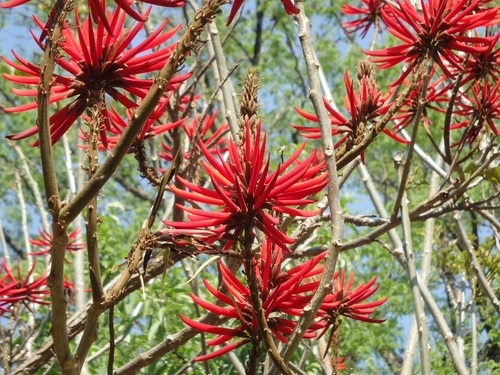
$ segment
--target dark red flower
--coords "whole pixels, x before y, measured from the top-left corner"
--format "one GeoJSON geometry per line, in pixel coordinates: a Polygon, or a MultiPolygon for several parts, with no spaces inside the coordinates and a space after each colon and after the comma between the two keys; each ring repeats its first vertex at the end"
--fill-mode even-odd
{"type": "MultiPolygon", "coordinates": [[[[89,9],[93,19],[97,23],[102,22],[109,30],[109,24],[106,15],[106,6],[104,0],[88,0],[89,9]]],[[[131,5],[132,1],[126,0],[115,0],[115,3],[129,15],[138,21],[144,21],[148,18],[138,13],[137,11],[133,9],[131,5]]],[[[182,6],[187,2],[184,0],[143,0],[144,3],[166,7],[178,7],[182,6]]],[[[12,0],[0,3],[0,8],[9,8],[24,4],[32,0],[12,0]]]]}
{"type": "Polygon", "coordinates": [[[36,303],[46,305],[51,303],[43,299],[50,293],[46,286],[48,272],[44,273],[35,279],[30,281],[34,272],[36,265],[35,261],[32,266],[24,278],[21,275],[20,264],[17,265],[17,276],[2,258],[0,270],[0,315],[9,311],[12,306],[18,303],[22,303],[26,305],[29,303],[36,303]]]}
{"type": "Polygon", "coordinates": [[[344,362],[345,358],[345,356],[343,356],[338,358],[337,359],[337,370],[345,370],[346,368],[346,363],[344,362]]]}
{"type": "MultiPolygon", "coordinates": [[[[255,262],[255,274],[261,287],[260,294],[268,326],[274,336],[282,342],[286,342],[286,337],[292,332],[296,321],[286,318],[287,314],[294,316],[299,316],[311,297],[319,282],[305,282],[306,278],[322,273],[323,267],[317,267],[318,262],[323,258],[324,254],[319,255],[302,264],[287,271],[281,271],[283,254],[280,248],[274,246],[269,239],[263,241],[260,259],[255,262]]],[[[206,360],[219,356],[247,343],[261,341],[257,317],[252,302],[250,291],[243,281],[242,282],[220,261],[220,271],[223,283],[227,289],[227,293],[223,293],[211,285],[207,280],[203,280],[208,291],[218,299],[219,305],[204,300],[191,293],[191,296],[196,303],[207,310],[228,318],[235,328],[226,328],[198,322],[179,314],[182,320],[191,327],[209,333],[218,334],[216,338],[207,341],[207,345],[221,345],[236,337],[241,338],[213,352],[199,357],[194,360],[206,360]]],[[[305,339],[315,337],[313,331],[321,326],[314,323],[304,334],[305,339]]]]}
{"type": "Polygon", "coordinates": [[[344,3],[341,10],[346,14],[353,15],[359,15],[360,18],[351,21],[343,22],[342,26],[346,29],[348,34],[353,33],[362,29],[361,36],[363,39],[372,25],[373,25],[381,19],[381,9],[386,3],[380,0],[361,0],[367,6],[356,7],[348,3],[344,3]]]}
{"type": "MultiPolygon", "coordinates": [[[[242,5],[244,1],[245,0],[234,0],[233,5],[231,9],[230,14],[228,18],[227,25],[230,25],[236,14],[242,5]]],[[[285,9],[286,13],[289,15],[293,14],[297,14],[299,13],[299,9],[295,6],[292,0],[281,0],[285,9]]]]}
{"type": "Polygon", "coordinates": [[[446,109],[438,106],[438,103],[446,103],[450,101],[449,92],[453,89],[448,85],[443,85],[443,83],[448,77],[444,76],[428,85],[425,102],[422,106],[419,102],[420,90],[421,86],[417,85],[415,89],[410,92],[408,96],[404,101],[403,105],[391,119],[397,123],[392,127],[395,131],[399,131],[407,127],[413,120],[418,108],[421,106],[422,110],[421,119],[424,125],[428,127],[432,124],[430,117],[428,115],[428,110],[433,109],[440,112],[446,112],[446,109]]]}
{"type": "MultiPolygon", "coordinates": [[[[76,27],[65,26],[63,30],[63,41],[59,44],[67,56],[58,58],[56,63],[70,75],[54,74],[54,83],[51,89],[50,103],[69,98],[74,99],[50,117],[50,131],[53,144],[62,136],[85,110],[96,103],[100,104],[104,124],[100,134],[104,143],[106,140],[106,130],[110,131],[112,127],[106,110],[106,96],[113,98],[127,108],[138,107],[136,101],[130,99],[129,95],[142,100],[153,83],[152,79],[138,78],[138,74],[148,73],[162,68],[173,51],[175,44],[138,56],[141,53],[154,48],[172,37],[180,26],[164,32],[168,19],[164,21],[156,31],[134,47],[128,47],[143,27],[144,23],[140,22],[134,28],[124,28],[125,14],[116,9],[110,16],[110,24],[114,33],[109,33],[101,22],[94,28],[88,18],[81,24],[76,13],[76,27]]],[[[4,77],[14,82],[35,85],[39,84],[40,72],[38,67],[20,57],[17,53],[13,52],[19,63],[14,62],[2,57],[11,66],[21,71],[23,75],[2,74],[4,77]]],[[[39,128],[36,126],[8,137],[11,139],[22,139],[37,134],[39,128]]],[[[173,78],[166,91],[173,90],[191,75],[183,74],[173,78]]],[[[21,106],[4,109],[8,112],[17,112],[37,108],[36,101],[21,106]]],[[[15,94],[25,96],[37,96],[37,89],[12,89],[15,94]]],[[[37,20],[43,30],[44,25],[37,20]]]]}
{"type": "Polygon", "coordinates": [[[188,106],[190,106],[199,99],[201,98],[201,95],[188,94],[181,97],[180,100],[179,111],[183,112],[187,110],[188,108],[188,106]]]}
{"type": "MultiPolygon", "coordinates": [[[[106,15],[106,9],[105,0],[88,0],[89,4],[89,8],[92,18],[95,23],[103,23],[107,29],[108,21],[106,15]]],[[[136,20],[142,22],[147,20],[147,15],[142,15],[139,13],[132,7],[133,1],[129,0],[115,0],[115,3],[122,9],[130,16],[136,20]]],[[[165,7],[179,7],[185,5],[186,1],[184,0],[142,0],[142,2],[154,5],[165,7]]]]}
{"type": "MultiPolygon", "coordinates": [[[[345,134],[334,146],[338,147],[349,139],[356,140],[359,136],[363,136],[367,128],[370,123],[374,124],[379,117],[387,112],[393,103],[387,103],[390,92],[383,96],[378,90],[374,80],[365,75],[361,77],[359,93],[354,88],[347,70],[344,77],[347,94],[345,100],[345,107],[350,114],[351,119],[349,120],[331,106],[325,98],[324,105],[330,114],[329,118],[332,125],[332,135],[345,134]]],[[[302,126],[291,124],[291,126],[301,131],[301,135],[307,138],[321,138],[320,126],[316,127],[302,126]]],[[[301,109],[296,106],[296,111],[302,116],[307,119],[315,122],[319,122],[318,117],[301,109]]],[[[400,142],[405,143],[409,143],[404,138],[387,129],[383,128],[383,132],[400,142]]]]}
{"type": "MultiPolygon", "coordinates": [[[[128,122],[133,118],[133,110],[128,109],[124,112],[128,121],[125,120],[121,114],[117,111],[113,105],[109,104],[109,109],[105,109],[104,112],[109,119],[111,126],[104,140],[100,134],[98,138],[99,142],[99,149],[113,148],[119,140],[121,136],[128,126],[128,122]]],[[[174,128],[182,124],[185,119],[177,120],[179,121],[158,124],[159,119],[163,116],[168,100],[162,100],[156,107],[149,117],[136,139],[143,140],[161,134],[174,128]]],[[[88,141],[88,133],[85,129],[80,129],[83,134],[78,136],[83,140],[88,141]]],[[[89,116],[84,115],[85,120],[90,120],[89,116]]],[[[88,148],[88,145],[79,145],[83,148],[88,148]]],[[[134,152],[133,146],[128,152],[134,152]]]]}
{"type": "Polygon", "coordinates": [[[331,294],[327,295],[316,316],[319,320],[319,323],[323,323],[324,325],[318,338],[322,336],[332,327],[333,328],[329,338],[325,355],[326,355],[334,337],[333,332],[339,328],[339,319],[341,315],[357,320],[372,323],[382,323],[386,319],[378,319],[369,317],[369,315],[374,313],[377,307],[384,303],[387,299],[387,297],[371,302],[363,302],[378,290],[379,284],[375,285],[377,275],[367,283],[362,283],[352,290],[351,289],[354,279],[354,275],[352,272],[346,285],[345,282],[345,269],[342,272],[336,271],[334,275],[334,286],[331,294]]]}
{"type": "Polygon", "coordinates": [[[500,80],[494,85],[486,81],[481,81],[475,83],[471,90],[473,95],[462,94],[456,104],[460,109],[454,111],[455,115],[465,116],[466,120],[449,126],[451,129],[466,128],[466,133],[465,138],[468,143],[471,143],[483,135],[484,135],[488,128],[498,137],[500,133],[495,124],[500,118],[500,80]]]}
{"type": "MultiPolygon", "coordinates": [[[[464,74],[461,84],[464,85],[468,82],[478,81],[482,79],[492,79],[497,82],[500,78],[500,48],[497,48],[497,43],[500,37],[500,31],[493,38],[488,47],[488,49],[470,53],[463,68],[464,74]]],[[[456,74],[460,71],[457,70],[450,69],[456,74]]]]}
{"type": "Polygon", "coordinates": [[[371,302],[361,302],[371,296],[378,290],[379,284],[374,286],[378,276],[373,277],[368,283],[362,283],[355,288],[351,290],[354,279],[354,273],[351,273],[346,285],[345,282],[345,269],[341,272],[337,271],[334,276],[334,286],[331,294],[327,295],[317,315],[323,320],[328,321],[341,315],[357,320],[373,323],[382,323],[386,319],[375,319],[368,316],[376,311],[376,307],[384,303],[387,299],[387,297],[371,302]]]}
{"type": "MultiPolygon", "coordinates": [[[[207,115],[201,125],[199,123],[199,117],[197,117],[191,121],[181,123],[191,143],[197,138],[206,145],[208,150],[213,154],[222,153],[227,151],[226,143],[227,145],[227,139],[222,135],[229,130],[229,123],[224,122],[213,131],[218,111],[215,111],[213,115],[207,115]],[[207,136],[211,131],[211,135],[207,136]]],[[[168,161],[173,161],[172,147],[162,142],[162,145],[165,150],[158,155],[168,161]]],[[[186,152],[184,156],[185,160],[190,160],[190,152],[186,152]]]]}
{"type": "Polygon", "coordinates": [[[390,32],[405,42],[399,45],[373,51],[363,50],[367,54],[378,57],[371,60],[380,64],[378,68],[387,68],[404,61],[409,64],[405,71],[392,85],[399,85],[413,69],[423,58],[428,57],[438,64],[446,75],[454,77],[446,65],[447,63],[460,70],[463,57],[457,55],[455,51],[467,53],[480,53],[488,50],[492,38],[473,36],[469,36],[468,32],[474,29],[487,26],[497,22],[498,7],[477,9],[482,0],[475,0],[468,4],[469,0],[430,0],[426,2],[421,2],[421,9],[416,9],[411,1],[397,2],[389,2],[382,10],[382,17],[390,32]]]}
{"type": "MultiPolygon", "coordinates": [[[[30,243],[41,248],[41,250],[34,252],[29,253],[26,255],[38,255],[50,253],[52,247],[53,235],[45,230],[39,230],[39,236],[35,239],[29,239],[30,243]]],[[[66,251],[77,251],[81,250],[85,248],[85,244],[77,242],[78,241],[77,237],[81,232],[81,228],[75,228],[68,236],[69,240],[66,247],[66,251]]]]}
{"type": "Polygon", "coordinates": [[[203,161],[204,168],[211,179],[213,189],[194,184],[177,175],[177,180],[192,191],[183,190],[173,186],[169,187],[174,193],[186,199],[207,204],[223,206],[222,210],[210,211],[192,207],[178,206],[188,213],[188,221],[184,222],[164,221],[164,223],[178,229],[210,228],[215,234],[206,238],[209,243],[219,240],[227,241],[223,249],[229,249],[235,241],[242,240],[241,235],[247,230],[259,229],[275,243],[284,248],[295,241],[277,228],[280,222],[279,214],[289,214],[295,216],[313,216],[319,213],[321,209],[315,210],[296,209],[288,206],[309,204],[316,201],[306,197],[321,190],[327,184],[327,172],[318,175],[325,163],[313,165],[316,158],[315,150],[303,161],[299,161],[298,157],[306,144],[301,145],[293,154],[274,171],[269,173],[270,162],[269,157],[265,161],[266,147],[266,135],[261,133],[260,121],[255,130],[251,130],[249,122],[246,123],[246,134],[240,146],[236,146],[233,140],[229,140],[229,158],[227,162],[221,155],[216,159],[203,142],[199,143],[203,153],[208,162],[203,161]],[[297,165],[293,169],[284,173],[295,161],[297,165]]]}

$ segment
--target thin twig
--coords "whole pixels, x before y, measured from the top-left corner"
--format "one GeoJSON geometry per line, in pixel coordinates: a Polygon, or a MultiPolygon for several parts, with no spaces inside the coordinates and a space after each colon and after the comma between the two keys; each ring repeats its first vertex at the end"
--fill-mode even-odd
{"type": "Polygon", "coordinates": [[[425,105],[427,90],[431,74],[430,73],[433,65],[428,61],[427,61],[419,67],[426,70],[420,74],[416,73],[423,76],[423,82],[420,89],[417,108],[415,113],[411,138],[402,172],[401,178],[399,184],[400,184],[391,216],[394,217],[398,214],[403,196],[406,190],[406,186],[410,171],[410,168],[412,164],[415,144],[421,119],[425,105]]]}
{"type": "MultiPolygon", "coordinates": [[[[86,229],[87,250],[89,265],[89,272],[94,304],[99,304],[103,295],[103,288],[101,279],[97,232],[98,219],[97,212],[97,193],[89,201],[87,208],[86,229]]],[[[102,125],[101,120],[101,101],[97,101],[89,110],[89,115],[90,121],[88,121],[89,130],[88,134],[89,146],[87,151],[88,161],[87,171],[89,180],[93,177],[98,167],[98,149],[99,141],[98,136],[102,125]]]]}
{"type": "Polygon", "coordinates": [[[115,346],[115,342],[114,321],[114,306],[111,306],[109,310],[109,348],[108,365],[107,369],[108,373],[108,375],[113,375],[114,358],[115,346]]]}
{"type": "Polygon", "coordinates": [[[43,229],[49,230],[49,223],[47,210],[46,210],[38,184],[35,180],[28,164],[26,156],[20,146],[14,143],[13,142],[10,146],[14,148],[20,159],[24,172],[23,177],[25,177],[29,185],[35,199],[36,205],[38,209],[42,223],[43,229]]]}
{"type": "Polygon", "coordinates": [[[471,313],[471,355],[472,358],[471,361],[471,375],[477,375],[478,371],[478,340],[477,317],[477,310],[475,301],[473,298],[472,302],[471,313]]]}

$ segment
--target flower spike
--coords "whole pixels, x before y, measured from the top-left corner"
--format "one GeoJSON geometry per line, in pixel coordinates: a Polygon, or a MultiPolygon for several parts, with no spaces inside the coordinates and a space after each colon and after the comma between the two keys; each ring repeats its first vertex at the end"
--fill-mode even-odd
{"type": "MultiPolygon", "coordinates": [[[[125,14],[119,8],[107,16],[113,32],[106,30],[104,23],[100,23],[94,28],[88,18],[81,24],[75,10],[76,29],[66,24],[62,31],[63,39],[60,45],[66,56],[57,58],[56,62],[68,75],[54,74],[49,101],[56,102],[65,99],[72,99],[69,103],[50,117],[50,130],[52,143],[57,142],[60,138],[85,111],[88,107],[98,103],[100,107],[103,120],[103,128],[100,134],[102,142],[106,144],[106,130],[111,131],[113,127],[110,118],[110,111],[107,107],[108,96],[130,110],[138,106],[137,101],[143,99],[154,80],[139,78],[137,74],[147,73],[160,69],[173,52],[175,44],[144,54],[140,54],[160,45],[172,37],[180,26],[165,31],[168,19],[162,23],[157,30],[136,46],[131,48],[130,44],[144,26],[144,22],[139,22],[132,28],[124,28],[125,14]]],[[[18,62],[1,57],[12,67],[21,71],[22,75],[2,74],[6,78],[15,82],[33,85],[38,85],[40,78],[40,69],[13,52],[18,62]]],[[[19,133],[7,137],[16,141],[39,133],[36,125],[19,133]]],[[[181,82],[189,78],[190,74],[182,74],[173,78],[166,90],[171,91],[177,88],[181,82]]],[[[6,108],[6,112],[17,112],[37,108],[36,101],[16,107],[6,108]]],[[[20,90],[15,88],[12,92],[25,96],[37,96],[37,89],[20,90]]],[[[41,29],[45,29],[45,25],[35,18],[41,29]]],[[[40,46],[44,48],[42,42],[35,37],[40,46]]],[[[37,140],[33,145],[39,145],[37,140]]],[[[162,101],[168,100],[162,97],[162,101]]]]}
{"type": "Polygon", "coordinates": [[[190,182],[178,176],[177,181],[189,189],[190,192],[171,185],[171,190],[176,194],[186,199],[201,203],[223,206],[221,210],[215,211],[196,209],[180,206],[187,214],[189,221],[183,222],[165,220],[164,223],[178,229],[192,229],[210,227],[215,234],[206,238],[208,244],[218,240],[225,241],[224,250],[229,249],[235,241],[241,240],[242,233],[248,228],[257,228],[283,249],[287,249],[287,245],[293,243],[294,239],[281,232],[277,227],[280,221],[279,214],[284,213],[301,216],[312,216],[318,214],[319,210],[293,209],[287,206],[308,204],[315,201],[306,197],[319,191],[327,184],[327,172],[317,174],[324,164],[315,165],[316,155],[315,151],[301,163],[297,158],[305,145],[300,146],[298,150],[274,171],[269,173],[270,162],[265,156],[266,136],[261,134],[261,123],[252,132],[248,121],[246,127],[246,137],[240,146],[236,145],[233,140],[229,140],[229,158],[226,162],[221,155],[216,156],[200,141],[200,147],[207,161],[203,163],[206,172],[210,177],[214,189],[206,188],[190,182]],[[295,161],[297,165],[285,173],[286,169],[295,161]]]}

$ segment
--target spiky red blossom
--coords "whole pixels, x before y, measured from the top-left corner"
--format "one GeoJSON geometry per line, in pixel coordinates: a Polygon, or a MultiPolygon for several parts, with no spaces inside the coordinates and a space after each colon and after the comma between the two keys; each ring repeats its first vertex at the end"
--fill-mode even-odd
{"type": "Polygon", "coordinates": [[[362,30],[361,37],[364,38],[371,26],[379,22],[381,15],[381,9],[386,3],[380,0],[361,0],[365,5],[360,7],[356,7],[348,3],[344,3],[341,10],[346,14],[353,15],[359,15],[360,18],[351,21],[343,22],[342,25],[346,30],[347,34],[353,33],[359,30],[362,30]]]}
{"type": "Polygon", "coordinates": [[[345,269],[341,272],[337,271],[334,277],[335,278],[332,293],[327,296],[322,304],[318,314],[322,319],[327,320],[337,315],[342,315],[357,320],[373,323],[382,323],[386,319],[375,319],[368,316],[376,311],[376,307],[384,303],[387,299],[387,297],[371,302],[361,302],[371,296],[378,290],[379,284],[374,285],[378,276],[373,277],[369,282],[359,284],[356,288],[352,289],[354,278],[354,273],[350,274],[347,284],[345,282],[345,269]]]}
{"type": "MultiPolygon", "coordinates": [[[[192,121],[182,123],[182,126],[188,137],[191,142],[195,141],[197,138],[206,145],[209,151],[213,154],[222,153],[227,151],[227,147],[225,146],[227,139],[222,135],[229,130],[229,123],[224,122],[213,131],[218,111],[215,111],[213,115],[207,115],[204,120],[203,124],[199,124],[199,117],[194,118],[192,121]],[[207,136],[211,131],[211,135],[207,136]]],[[[164,149],[159,155],[161,157],[169,161],[173,161],[172,147],[162,142],[162,145],[164,149]]],[[[190,160],[190,153],[186,152],[184,156],[186,160],[190,160]]]]}
{"type": "MultiPolygon", "coordinates": [[[[105,8],[106,10],[105,0],[88,0],[89,5],[89,9],[91,13],[92,19],[97,23],[101,22],[106,26],[108,22],[106,15],[105,8]]],[[[147,20],[147,16],[139,13],[132,7],[133,1],[127,0],[115,0],[115,3],[122,9],[130,16],[136,20],[142,22],[147,20]]],[[[186,1],[184,0],[141,0],[142,2],[154,5],[165,7],[179,7],[185,5],[186,1]]]]}
{"type": "Polygon", "coordinates": [[[421,60],[428,57],[440,66],[444,73],[450,77],[455,77],[446,65],[447,63],[460,70],[463,58],[455,52],[472,53],[480,53],[486,51],[489,47],[492,38],[467,35],[469,31],[498,22],[497,16],[499,7],[477,9],[482,0],[475,0],[469,3],[469,0],[429,0],[425,2],[421,0],[421,10],[416,8],[411,1],[403,1],[389,2],[382,10],[382,17],[389,31],[404,42],[396,46],[372,51],[364,50],[368,55],[377,56],[371,60],[380,64],[378,68],[387,68],[404,61],[409,64],[405,71],[392,85],[397,85],[402,82],[421,60]]]}
{"type": "MultiPolygon", "coordinates": [[[[357,320],[372,323],[382,323],[386,319],[377,319],[369,316],[375,312],[377,307],[384,303],[387,299],[387,297],[371,302],[363,302],[378,290],[379,284],[374,285],[377,279],[377,275],[367,283],[362,283],[355,288],[351,290],[354,279],[354,273],[351,273],[346,285],[345,282],[345,269],[342,272],[336,271],[334,275],[334,284],[332,293],[328,294],[317,313],[320,322],[325,325],[319,337],[323,336],[330,328],[334,326],[334,330],[338,329],[338,320],[341,315],[357,320]]],[[[327,351],[330,346],[334,337],[332,330],[327,346],[327,351]]]]}
{"type": "Polygon", "coordinates": [[[35,261],[24,278],[21,275],[20,263],[17,266],[17,274],[14,274],[13,270],[8,266],[4,259],[2,259],[0,269],[0,315],[9,311],[12,306],[18,303],[28,304],[29,303],[36,303],[46,305],[51,303],[43,299],[50,293],[46,286],[48,272],[43,273],[31,282],[30,279],[35,271],[36,263],[35,261]]]}
{"type": "MultiPolygon", "coordinates": [[[[126,121],[123,117],[112,104],[108,104],[109,109],[105,109],[105,115],[109,118],[111,126],[105,139],[100,134],[98,138],[99,143],[99,149],[113,148],[116,144],[127,127],[129,122],[133,116],[133,110],[129,109],[125,110],[126,121]]],[[[162,123],[158,124],[159,120],[164,114],[165,109],[168,103],[168,100],[164,100],[157,105],[149,117],[138,135],[137,134],[136,140],[144,140],[163,133],[172,129],[182,124],[185,119],[181,119],[174,122],[162,123]]],[[[82,133],[79,137],[88,142],[88,133],[85,129],[81,129],[82,133]]],[[[129,151],[130,152],[134,152],[134,146],[133,144],[129,151]]],[[[90,120],[89,116],[84,115],[85,120],[90,120]]],[[[82,145],[79,147],[87,148],[89,145],[82,145]]]]}
{"type": "Polygon", "coordinates": [[[472,95],[462,94],[457,103],[458,110],[454,111],[455,115],[465,116],[466,120],[449,126],[451,129],[466,128],[466,133],[465,138],[468,143],[471,143],[486,132],[489,127],[495,136],[499,136],[500,132],[494,123],[500,120],[500,81],[497,81],[494,85],[487,81],[481,81],[475,83],[471,90],[472,95]]]}
{"type": "MultiPolygon", "coordinates": [[[[106,27],[110,27],[105,13],[106,6],[104,0],[88,0],[89,9],[93,19],[97,23],[102,22],[106,27]]],[[[144,21],[148,18],[136,11],[131,7],[132,2],[128,0],[115,0],[115,3],[129,15],[138,21],[144,21]]],[[[165,7],[179,7],[185,5],[186,1],[184,0],[142,0],[142,2],[154,5],[157,5],[165,7]]],[[[0,8],[9,8],[24,4],[32,0],[12,0],[0,3],[0,8]]]]}
{"type": "MultiPolygon", "coordinates": [[[[138,56],[140,54],[156,47],[172,37],[180,26],[163,32],[167,24],[167,19],[150,35],[134,47],[130,47],[131,43],[144,26],[144,22],[140,22],[131,28],[124,28],[125,14],[118,8],[108,15],[113,32],[109,33],[100,22],[95,29],[88,18],[81,24],[76,13],[76,28],[66,24],[62,31],[63,37],[60,46],[67,56],[58,58],[56,62],[68,75],[54,74],[51,90],[50,102],[55,102],[72,97],[72,101],[50,117],[50,130],[52,142],[55,143],[87,108],[98,103],[101,107],[101,112],[104,123],[100,134],[103,142],[106,142],[106,130],[110,131],[112,127],[106,108],[106,100],[109,96],[127,108],[134,108],[138,106],[137,101],[143,99],[153,83],[152,79],[141,78],[136,75],[151,72],[162,68],[175,48],[175,44],[138,56]],[[132,100],[129,95],[137,98],[132,100]]],[[[2,57],[11,66],[21,71],[22,75],[2,74],[5,78],[18,83],[38,85],[40,81],[40,69],[13,52],[19,63],[14,62],[2,57]]],[[[39,128],[35,126],[16,134],[10,135],[10,139],[21,139],[37,134],[39,128]]],[[[173,78],[166,90],[173,90],[191,75],[183,74],[173,78]]],[[[4,109],[8,112],[17,112],[37,108],[36,101],[21,106],[4,109]]],[[[37,96],[37,89],[12,89],[13,93],[22,96],[37,96]]],[[[43,30],[44,25],[37,20],[43,30]]]]}
{"type": "Polygon", "coordinates": [[[428,115],[428,110],[432,109],[440,112],[444,112],[447,110],[438,106],[438,103],[445,103],[449,102],[450,85],[442,85],[447,76],[444,76],[439,79],[429,84],[426,93],[425,103],[419,103],[420,89],[421,86],[417,85],[417,87],[411,91],[403,103],[403,105],[391,119],[397,123],[391,128],[398,132],[411,124],[419,107],[422,109],[421,118],[425,126],[430,126],[432,123],[428,115]]]}
{"type": "MultiPolygon", "coordinates": [[[[244,1],[245,0],[233,0],[233,5],[231,9],[230,14],[228,18],[227,25],[230,25],[236,14],[242,5],[244,1]]],[[[280,0],[283,4],[285,10],[288,15],[294,14],[298,14],[299,13],[299,9],[295,6],[293,1],[291,0],[280,0]]]]}
{"type": "Polygon", "coordinates": [[[192,191],[187,191],[173,186],[169,187],[174,193],[186,199],[201,203],[222,206],[217,212],[192,207],[178,206],[189,214],[187,222],[163,221],[168,225],[178,229],[210,228],[215,234],[206,238],[209,243],[219,240],[226,241],[223,250],[229,249],[235,241],[241,241],[243,233],[258,228],[275,243],[283,248],[295,241],[277,228],[280,222],[278,215],[282,213],[305,217],[317,215],[321,210],[296,209],[288,206],[311,204],[317,200],[305,198],[321,190],[327,184],[327,172],[319,173],[323,167],[324,163],[313,165],[316,159],[315,149],[304,161],[297,160],[304,147],[304,143],[284,162],[273,172],[269,172],[270,164],[269,155],[266,162],[266,135],[261,133],[261,122],[253,130],[247,120],[244,140],[238,147],[231,138],[228,146],[229,158],[226,162],[221,154],[217,159],[203,142],[198,143],[207,161],[203,161],[204,169],[211,179],[213,190],[188,181],[177,175],[176,179],[192,191]],[[296,165],[290,171],[284,173],[295,161],[296,165]]]}
{"type": "Polygon", "coordinates": [[[185,95],[180,98],[179,111],[183,112],[185,111],[193,105],[196,101],[202,97],[201,95],[187,94],[189,95],[185,95]]]}
{"type": "MultiPolygon", "coordinates": [[[[497,44],[500,37],[500,32],[497,32],[491,41],[488,49],[470,53],[466,60],[465,64],[463,68],[464,74],[461,83],[463,86],[468,82],[474,82],[483,79],[492,79],[496,81],[500,80],[500,49],[497,44]]],[[[456,74],[459,70],[451,70],[456,74]]]]}
{"type": "MultiPolygon", "coordinates": [[[[345,100],[345,107],[350,114],[351,119],[349,120],[331,106],[326,99],[323,100],[326,108],[330,114],[329,116],[332,126],[331,135],[344,134],[343,136],[335,145],[336,148],[349,139],[356,140],[359,136],[363,136],[369,123],[374,124],[379,117],[387,112],[393,103],[386,103],[390,93],[383,95],[378,90],[373,79],[363,74],[361,79],[359,92],[355,90],[347,69],[344,78],[347,94],[345,100]]],[[[291,124],[291,126],[301,131],[301,135],[307,138],[321,138],[320,126],[316,127],[302,126],[291,124]]],[[[318,117],[295,106],[296,111],[302,116],[307,119],[315,122],[319,122],[318,117]]],[[[408,143],[408,141],[388,129],[383,128],[383,132],[399,142],[408,143]]]]}
{"type": "MultiPolygon", "coordinates": [[[[263,243],[259,260],[254,263],[255,276],[260,280],[256,283],[261,287],[259,291],[268,326],[274,336],[282,342],[286,342],[286,337],[292,332],[296,321],[286,318],[287,314],[294,316],[300,316],[319,282],[307,282],[306,279],[322,272],[323,266],[317,267],[318,262],[323,258],[324,254],[319,255],[302,264],[287,271],[281,269],[283,257],[281,249],[273,245],[268,238],[263,243]]],[[[199,305],[207,310],[230,319],[230,323],[235,328],[226,328],[198,322],[179,314],[182,320],[191,327],[209,333],[217,334],[219,336],[207,341],[207,345],[221,345],[234,338],[239,339],[211,353],[194,358],[197,360],[205,360],[217,357],[247,343],[257,343],[261,342],[260,332],[256,312],[253,306],[250,289],[234,275],[223,262],[220,262],[220,273],[227,292],[224,293],[214,287],[205,278],[203,281],[208,291],[215,296],[220,304],[215,304],[204,300],[191,293],[192,299],[199,305]]],[[[305,339],[315,337],[313,331],[321,326],[314,323],[304,334],[305,339]]]]}
{"type": "Polygon", "coordinates": [[[346,363],[344,362],[345,358],[345,356],[343,356],[338,358],[337,359],[337,370],[345,370],[346,368],[346,363]]]}
{"type": "MultiPolygon", "coordinates": [[[[52,247],[53,238],[53,234],[48,232],[48,231],[44,229],[39,231],[39,236],[35,239],[29,239],[30,243],[41,248],[39,251],[29,253],[26,255],[37,255],[46,254],[50,252],[52,247]]],[[[77,251],[81,250],[85,248],[85,244],[77,242],[78,240],[78,236],[81,232],[81,228],[75,228],[68,236],[68,243],[66,246],[66,251],[77,251]]]]}

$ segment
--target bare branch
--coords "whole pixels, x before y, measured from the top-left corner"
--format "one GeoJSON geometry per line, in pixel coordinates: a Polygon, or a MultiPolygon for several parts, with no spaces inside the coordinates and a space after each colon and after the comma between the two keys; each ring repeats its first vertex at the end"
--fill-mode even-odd
{"type": "Polygon", "coordinates": [[[496,296],[494,291],[481,269],[479,262],[475,254],[474,248],[468,236],[459,214],[455,214],[455,223],[458,229],[458,236],[462,244],[470,258],[471,262],[471,266],[475,273],[486,295],[490,300],[499,315],[500,313],[500,302],[496,296]]]}
{"type": "Polygon", "coordinates": [[[413,299],[414,313],[418,329],[418,335],[420,346],[420,359],[422,375],[431,375],[430,361],[428,331],[427,320],[425,314],[424,308],[418,288],[417,279],[417,272],[414,258],[410,219],[408,209],[408,200],[403,178],[404,178],[404,171],[406,164],[405,162],[404,166],[400,157],[396,161],[399,165],[399,175],[401,182],[400,187],[403,191],[401,202],[402,225],[404,241],[403,245],[406,261],[408,277],[410,282],[413,299]]]}
{"type": "Polygon", "coordinates": [[[344,219],[340,202],[340,194],[336,160],[329,119],[321,97],[321,89],[319,73],[319,64],[315,56],[310,33],[310,22],[305,13],[303,1],[297,1],[296,5],[301,10],[295,18],[298,24],[299,31],[298,33],[307,67],[309,80],[310,90],[309,96],[319,120],[328,175],[328,188],[327,193],[331,217],[331,225],[332,239],[327,251],[324,269],[320,283],[311,300],[305,308],[281,354],[285,361],[289,361],[293,353],[297,347],[305,331],[312,322],[316,313],[327,294],[332,288],[333,275],[340,250],[340,242],[343,236],[344,219]]]}

